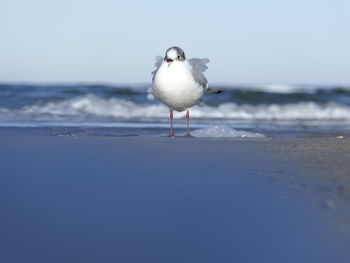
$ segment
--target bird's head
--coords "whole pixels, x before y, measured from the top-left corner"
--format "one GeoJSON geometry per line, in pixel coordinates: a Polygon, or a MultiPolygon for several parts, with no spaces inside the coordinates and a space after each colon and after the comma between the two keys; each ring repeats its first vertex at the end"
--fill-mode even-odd
{"type": "Polygon", "coordinates": [[[175,46],[170,48],[166,51],[166,52],[164,60],[168,62],[169,64],[174,61],[183,61],[185,60],[185,56],[184,51],[180,48],[175,46]]]}

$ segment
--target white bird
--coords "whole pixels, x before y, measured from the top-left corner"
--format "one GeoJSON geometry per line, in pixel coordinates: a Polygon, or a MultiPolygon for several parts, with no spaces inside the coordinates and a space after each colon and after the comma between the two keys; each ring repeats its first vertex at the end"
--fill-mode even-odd
{"type": "Polygon", "coordinates": [[[183,50],[178,47],[171,47],[166,51],[164,59],[160,56],[156,57],[155,69],[152,73],[153,77],[152,79],[153,83],[152,92],[156,98],[170,109],[170,136],[175,136],[173,128],[173,110],[181,112],[186,110],[187,129],[186,136],[191,136],[189,130],[189,108],[198,104],[205,93],[214,94],[223,93],[219,90],[209,89],[207,80],[203,73],[207,68],[206,64],[210,61],[206,58],[202,59],[194,58],[188,60],[187,61],[183,50]]]}

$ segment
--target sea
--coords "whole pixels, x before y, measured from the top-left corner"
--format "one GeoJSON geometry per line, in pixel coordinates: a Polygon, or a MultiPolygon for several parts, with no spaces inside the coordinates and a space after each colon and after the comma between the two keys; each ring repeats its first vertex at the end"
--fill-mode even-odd
{"type": "MultiPolygon", "coordinates": [[[[13,84],[1,83],[0,88],[0,127],[4,130],[15,132],[29,130],[57,135],[76,136],[100,135],[105,136],[160,136],[167,135],[169,124],[169,110],[155,99],[150,92],[151,84],[125,85],[87,84],[13,84]]],[[[201,103],[191,109],[191,133],[196,137],[335,137],[342,138],[350,135],[350,86],[286,85],[214,85],[210,87],[223,90],[222,94],[205,95],[201,103]]],[[[181,135],[185,133],[186,124],[185,113],[174,112],[174,119],[175,134],[181,135]]]]}

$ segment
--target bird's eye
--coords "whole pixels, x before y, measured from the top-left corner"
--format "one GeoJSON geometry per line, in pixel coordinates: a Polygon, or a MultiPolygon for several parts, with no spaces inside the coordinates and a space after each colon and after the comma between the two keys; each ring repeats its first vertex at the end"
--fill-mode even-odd
{"type": "Polygon", "coordinates": [[[177,57],[179,60],[181,58],[179,54],[177,57]]]}

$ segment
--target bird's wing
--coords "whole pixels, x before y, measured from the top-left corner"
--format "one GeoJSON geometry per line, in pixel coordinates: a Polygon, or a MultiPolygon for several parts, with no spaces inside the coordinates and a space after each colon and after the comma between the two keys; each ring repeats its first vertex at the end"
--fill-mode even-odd
{"type": "Polygon", "coordinates": [[[201,59],[197,58],[191,58],[193,59],[189,59],[188,61],[192,67],[192,73],[195,80],[197,82],[202,86],[204,90],[207,90],[208,88],[208,82],[203,73],[204,72],[208,69],[207,65],[205,64],[209,63],[209,59],[205,58],[201,59]]]}
{"type": "Polygon", "coordinates": [[[155,58],[155,62],[156,61],[154,65],[156,69],[151,73],[152,75],[152,83],[154,80],[154,78],[158,70],[162,63],[163,59],[164,58],[160,56],[156,56],[155,58]]]}

